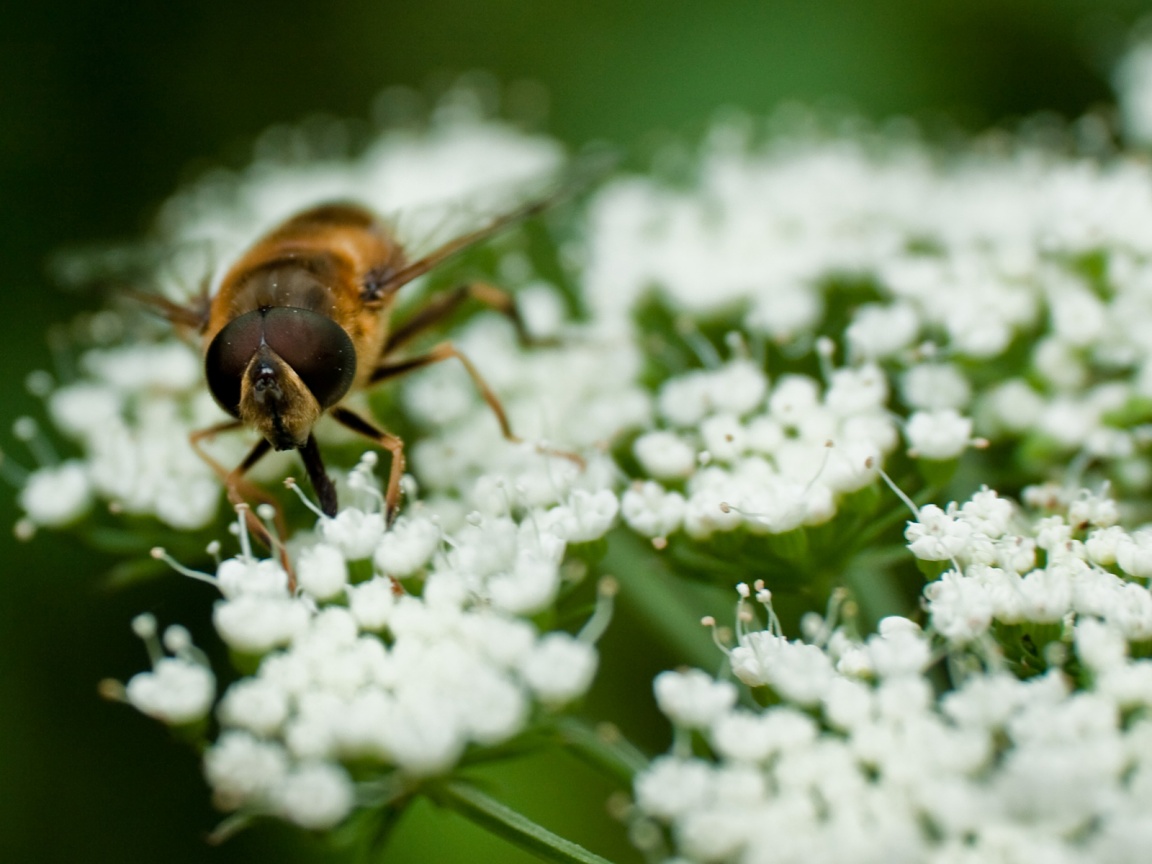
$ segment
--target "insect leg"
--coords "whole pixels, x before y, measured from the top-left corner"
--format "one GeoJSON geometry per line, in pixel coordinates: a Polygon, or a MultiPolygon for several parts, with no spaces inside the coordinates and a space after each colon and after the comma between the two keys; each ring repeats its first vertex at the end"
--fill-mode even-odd
{"type": "Polygon", "coordinates": [[[536,339],[529,334],[517,307],[512,294],[501,288],[487,283],[477,282],[459,286],[434,296],[415,314],[392,331],[382,351],[383,358],[422,332],[446,319],[466,300],[474,299],[506,316],[514,326],[519,342],[524,346],[551,344],[550,340],[536,339]]]}
{"type": "Polygon", "coordinates": [[[351,430],[372,440],[389,451],[392,457],[389,475],[385,495],[385,520],[390,526],[398,511],[401,492],[401,482],[405,468],[404,444],[401,438],[378,428],[355,413],[345,408],[335,406],[330,413],[334,419],[351,430]]]}
{"type": "Polygon", "coordinates": [[[185,305],[156,294],[128,289],[124,289],[123,294],[148,307],[178,327],[186,327],[199,332],[203,331],[208,321],[208,298],[205,292],[185,305]]]}
{"type": "Polygon", "coordinates": [[[521,441],[512,431],[503,407],[498,398],[470,360],[450,342],[443,342],[425,354],[391,363],[383,363],[374,371],[369,380],[371,384],[402,375],[423,367],[452,358],[460,360],[483,398],[494,414],[506,439],[515,442],[521,441]]]}
{"type": "MultiPolygon", "coordinates": [[[[241,420],[231,420],[191,433],[189,439],[192,447],[199,457],[205,461],[224,485],[229,502],[235,507],[242,504],[247,505],[249,498],[271,505],[274,511],[274,523],[281,537],[287,537],[287,528],[281,508],[275,498],[245,479],[245,474],[270,451],[271,446],[266,439],[259,440],[240,464],[230,471],[203,449],[202,442],[213,439],[217,434],[242,428],[241,420]]],[[[277,544],[265,525],[249,508],[246,512],[245,520],[249,530],[259,541],[270,549],[278,551],[282,564],[289,575],[289,591],[295,591],[295,577],[282,544],[277,544]]]]}

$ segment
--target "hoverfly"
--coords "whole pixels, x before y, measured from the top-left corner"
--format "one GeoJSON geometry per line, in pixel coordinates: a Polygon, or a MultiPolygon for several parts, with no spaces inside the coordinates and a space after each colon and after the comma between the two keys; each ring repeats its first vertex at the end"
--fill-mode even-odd
{"type": "MultiPolygon", "coordinates": [[[[342,404],[345,395],[452,357],[461,362],[496,417],[506,438],[516,441],[501,404],[471,361],[446,340],[424,353],[408,356],[403,350],[416,337],[451,315],[463,302],[473,298],[507,315],[524,344],[531,341],[510,294],[484,282],[469,283],[433,296],[406,320],[393,327],[392,320],[397,291],[450,257],[553,205],[563,195],[553,194],[522,205],[410,262],[387,222],[360,204],[341,202],[322,204],[297,213],[260,239],[227,270],[214,293],[186,306],[154,295],[137,295],[179,327],[193,328],[202,338],[206,380],[214,399],[233,419],[191,434],[192,445],[220,477],[234,506],[252,498],[270,500],[244,477],[270,450],[298,450],[323,513],[335,517],[338,499],[312,430],[323,413],[389,451],[392,457],[384,496],[386,522],[391,523],[398,510],[405,464],[403,441],[342,404]],[[262,435],[239,465],[228,471],[203,450],[200,443],[221,433],[247,427],[262,435]]],[[[254,528],[268,540],[261,526],[249,517],[254,528]]]]}

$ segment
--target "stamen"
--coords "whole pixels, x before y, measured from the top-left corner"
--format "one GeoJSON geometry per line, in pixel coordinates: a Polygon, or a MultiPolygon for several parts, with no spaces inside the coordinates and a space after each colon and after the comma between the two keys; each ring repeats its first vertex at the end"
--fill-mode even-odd
{"type": "Polygon", "coordinates": [[[350,473],[347,480],[349,489],[360,494],[361,498],[359,503],[365,512],[382,512],[386,503],[384,496],[376,486],[374,482],[357,469],[350,473]],[[375,504],[374,510],[370,505],[375,504]]]}
{"type": "Polygon", "coordinates": [[[128,704],[126,688],[122,683],[114,679],[102,679],[97,686],[97,692],[100,697],[108,701],[118,702],[128,704]]]}
{"type": "Polygon", "coordinates": [[[832,450],[835,446],[835,442],[831,439],[825,440],[823,457],[820,465],[815,473],[804,488],[804,495],[807,496],[826,469],[829,462],[832,450]]]}
{"type": "Polygon", "coordinates": [[[32,417],[23,416],[16,419],[13,424],[13,433],[15,437],[25,443],[40,467],[56,466],[60,461],[59,457],[51,446],[48,440],[41,432],[38,424],[32,417]]]}
{"type": "Polygon", "coordinates": [[[189,631],[181,625],[170,625],[163,634],[163,645],[172,654],[182,660],[202,666],[210,669],[210,663],[206,655],[193,644],[189,631]]]}
{"type": "Polygon", "coordinates": [[[131,624],[134,633],[144,642],[151,664],[154,668],[164,657],[157,635],[157,623],[155,617],[149,613],[142,613],[133,618],[131,624]]]}
{"type": "Polygon", "coordinates": [[[330,518],[312,501],[300,487],[293,477],[289,477],[284,480],[285,487],[294,492],[304,505],[319,518],[326,519],[330,518]]]}
{"type": "Polygon", "coordinates": [[[593,645],[599,640],[609,625],[613,614],[614,604],[614,599],[619,589],[618,581],[612,576],[605,575],[600,580],[598,584],[597,602],[593,614],[577,635],[577,639],[584,644],[593,645]]]}
{"type": "Polygon", "coordinates": [[[910,497],[903,492],[883,469],[878,467],[877,470],[880,476],[894,493],[908,508],[919,521],[920,515],[919,508],[915,504],[910,497]]]}
{"type": "Polygon", "coordinates": [[[244,560],[251,561],[253,557],[250,537],[247,528],[247,515],[250,510],[250,506],[243,502],[236,505],[235,509],[238,518],[237,525],[237,534],[241,549],[241,556],[244,560]]]}
{"type": "Polygon", "coordinates": [[[835,343],[831,338],[823,335],[816,340],[815,348],[822,377],[826,385],[831,381],[836,368],[831,364],[836,351],[835,343]]]}
{"type": "Polygon", "coordinates": [[[188,650],[192,644],[191,635],[187,629],[181,625],[170,625],[164,632],[162,639],[163,646],[173,655],[179,655],[188,650]]]}
{"type": "Polygon", "coordinates": [[[725,344],[731,355],[735,358],[743,360],[748,360],[750,356],[749,348],[745,340],[744,334],[736,330],[726,332],[724,339],[725,344]]]}
{"type": "Polygon", "coordinates": [[[730,655],[730,649],[726,646],[721,638],[714,616],[704,616],[700,623],[704,626],[710,628],[713,641],[716,646],[720,650],[726,655],[730,655]]]}
{"type": "Polygon", "coordinates": [[[784,631],[781,622],[774,610],[772,603],[772,592],[767,588],[762,580],[758,580],[753,584],[756,590],[755,599],[765,608],[768,618],[768,630],[774,635],[778,637],[783,637],[784,631]]]}
{"type": "Polygon", "coordinates": [[[273,552],[278,553],[283,552],[285,538],[281,536],[277,522],[277,508],[272,504],[265,502],[257,506],[256,513],[265,527],[273,552]]]}
{"type": "MultiPolygon", "coordinates": [[[[174,559],[161,547],[154,547],[150,553],[152,558],[163,561],[171,568],[180,574],[218,587],[218,581],[215,576],[189,568],[174,559]]],[[[217,552],[220,544],[217,543],[217,552]]]]}
{"type": "Polygon", "coordinates": [[[29,393],[35,397],[43,399],[49,396],[53,391],[55,384],[54,380],[51,374],[45,370],[34,370],[27,375],[25,379],[25,386],[29,393]]]}

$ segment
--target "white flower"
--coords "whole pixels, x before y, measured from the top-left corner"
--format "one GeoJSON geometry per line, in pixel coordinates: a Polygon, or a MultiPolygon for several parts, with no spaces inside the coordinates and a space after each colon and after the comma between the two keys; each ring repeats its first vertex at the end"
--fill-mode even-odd
{"type": "Polygon", "coordinates": [[[594,648],[562,632],[556,632],[544,635],[522,662],[521,669],[526,682],[540,700],[547,704],[563,704],[583,695],[590,685],[596,670],[598,659],[594,648]]]}
{"type": "Polygon", "coordinates": [[[275,734],[289,715],[288,693],[272,681],[258,678],[245,678],[230,687],[219,705],[218,712],[222,725],[245,728],[257,735],[267,737],[275,734]]]}
{"type": "Polygon", "coordinates": [[[933,627],[949,641],[963,643],[974,641],[987,632],[991,625],[995,608],[992,596],[986,587],[977,580],[966,578],[949,569],[938,581],[929,584],[925,590],[933,627]]]}
{"type": "Polygon", "coordinates": [[[1129,575],[1140,578],[1147,578],[1152,577],[1152,530],[1140,530],[1120,539],[1117,543],[1115,553],[1117,564],[1129,575]]]}
{"type": "Polygon", "coordinates": [[[905,531],[905,537],[908,541],[909,548],[915,556],[924,560],[937,561],[950,559],[963,553],[971,537],[973,529],[970,523],[962,520],[932,504],[921,507],[916,521],[909,522],[905,531]]]}
{"type": "Polygon", "coordinates": [[[89,381],[82,381],[58,389],[51,393],[48,399],[48,409],[55,425],[64,433],[75,439],[86,439],[94,429],[119,420],[124,398],[110,386],[89,381]]]}
{"type": "Polygon", "coordinates": [[[736,415],[725,413],[712,415],[704,419],[700,426],[700,433],[705,448],[712,458],[724,462],[732,462],[739,458],[745,450],[746,438],[743,426],[736,415]]]}
{"type": "Polygon", "coordinates": [[[961,416],[955,409],[947,408],[931,411],[917,411],[912,414],[907,423],[905,430],[911,452],[919,458],[942,460],[957,458],[971,442],[973,422],[970,418],[961,416]]]}
{"type": "Polygon", "coordinates": [[[325,830],[333,827],[344,819],[353,807],[354,797],[351,779],[343,769],[330,763],[315,763],[303,765],[289,772],[275,788],[272,805],[280,816],[310,830],[325,830]]]}
{"type": "Polygon", "coordinates": [[[685,499],[679,492],[667,492],[657,483],[652,481],[634,484],[627,489],[621,498],[621,512],[625,521],[632,529],[645,536],[652,537],[665,537],[678,529],[682,523],[685,509],[685,499]]]}
{"type": "Polygon", "coordinates": [[[1027,382],[1017,379],[1010,379],[989,390],[984,398],[985,407],[996,424],[1011,432],[1019,434],[1028,431],[1037,421],[1045,409],[1045,401],[1027,382]]]}
{"type": "Polygon", "coordinates": [[[895,616],[889,616],[879,621],[878,634],[867,641],[867,649],[871,662],[871,666],[879,676],[884,678],[917,675],[927,667],[931,658],[931,647],[918,625],[908,619],[895,616]]]}
{"type": "Polygon", "coordinates": [[[683,439],[671,431],[652,431],[639,436],[633,444],[633,451],[642,468],[655,479],[672,479],[685,477],[691,474],[696,465],[695,453],[683,439]]]}
{"type": "Polygon", "coordinates": [[[700,670],[690,670],[683,672],[667,671],[659,674],[654,681],[655,696],[659,708],[672,722],[685,728],[700,729],[708,727],[733,706],[737,697],[736,688],[730,682],[716,681],[700,670]]]}
{"type": "Polygon", "coordinates": [[[247,732],[230,730],[222,733],[215,743],[206,751],[204,759],[205,776],[214,793],[217,804],[224,809],[237,809],[247,805],[263,803],[288,775],[290,760],[283,747],[276,743],[258,739],[247,732]]]}
{"type": "Polygon", "coordinates": [[[751,686],[770,685],[783,696],[802,705],[813,705],[820,700],[834,676],[834,668],[828,657],[816,646],[790,642],[767,632],[763,631],[743,635],[738,646],[732,649],[730,657],[733,673],[742,681],[751,686]]]}
{"type": "Polygon", "coordinates": [[[1128,653],[1128,646],[1122,634],[1096,619],[1086,618],[1078,621],[1075,630],[1075,643],[1077,656],[1097,674],[1121,667],[1124,663],[1128,653]]]}
{"type": "Polygon", "coordinates": [[[971,386],[968,381],[954,364],[938,363],[924,363],[913,366],[905,372],[901,380],[901,394],[905,402],[913,409],[929,411],[947,409],[953,409],[958,411],[967,405],[971,397],[971,386]]]}
{"type": "Polygon", "coordinates": [[[373,555],[374,564],[383,573],[400,578],[410,576],[425,566],[438,547],[441,539],[441,531],[439,525],[431,519],[418,516],[402,515],[380,539],[373,555]]]}
{"type": "Polygon", "coordinates": [[[352,561],[371,557],[383,535],[385,527],[383,514],[376,512],[366,512],[350,507],[339,512],[336,517],[321,521],[319,525],[323,537],[342,552],[348,560],[352,561]]]}
{"type": "Polygon", "coordinates": [[[921,325],[920,319],[915,310],[908,304],[899,303],[892,305],[866,304],[857,310],[845,332],[846,339],[854,357],[871,360],[880,359],[890,356],[911,345],[917,335],[921,325]]]}
{"type": "Polygon", "coordinates": [[[717,412],[743,416],[760,407],[767,391],[768,381],[762,370],[750,361],[744,360],[735,360],[709,373],[711,406],[717,412]]]}
{"type": "Polygon", "coordinates": [[[152,672],[137,673],[127,684],[126,697],[131,704],[142,712],[171,725],[182,725],[202,719],[210,710],[215,694],[215,679],[211,671],[203,665],[176,657],[159,659],[152,672]]]}
{"type": "Polygon", "coordinates": [[[635,784],[637,804],[646,812],[663,819],[672,820],[697,810],[712,796],[712,769],[708,764],[698,760],[680,760],[669,757],[659,757],[652,762],[648,770],[638,775],[635,784]]]}
{"type": "Polygon", "coordinates": [[[872,362],[857,368],[836,370],[832,375],[825,398],[825,405],[836,415],[845,418],[882,409],[888,398],[888,382],[882,370],[872,362]]]}
{"type": "Polygon", "coordinates": [[[317,544],[303,550],[297,564],[297,580],[299,587],[319,600],[328,599],[343,593],[348,577],[346,562],[340,551],[336,547],[326,544],[317,544]]]}
{"type": "Polygon", "coordinates": [[[1090,561],[1103,567],[1109,567],[1117,562],[1117,552],[1121,544],[1129,539],[1127,533],[1120,526],[1112,526],[1092,531],[1085,541],[1085,550],[1090,561]]]}
{"type": "Polygon", "coordinates": [[[223,596],[230,599],[242,596],[287,597],[288,591],[288,575],[279,562],[272,559],[255,559],[245,556],[226,559],[217,567],[216,582],[223,596]]]}
{"type": "Polygon", "coordinates": [[[360,628],[370,631],[379,631],[388,623],[395,601],[395,591],[393,582],[387,578],[376,577],[369,581],[349,588],[349,607],[360,628]]]}
{"type": "Polygon", "coordinates": [[[997,539],[1007,531],[1014,512],[1013,504],[985,486],[960,507],[959,518],[971,525],[974,530],[992,539],[997,539]]]}
{"type": "Polygon", "coordinates": [[[619,508],[619,501],[614,493],[606,489],[591,493],[578,488],[572,494],[567,504],[552,509],[544,515],[543,521],[551,530],[568,543],[580,543],[600,539],[613,524],[619,508]]]}
{"type": "Polygon", "coordinates": [[[252,654],[262,654],[289,642],[306,628],[309,616],[308,608],[300,601],[285,597],[279,598],[250,594],[244,594],[234,599],[218,602],[213,609],[213,622],[222,639],[238,652],[252,654]]]}
{"type": "Polygon", "coordinates": [[[54,467],[41,468],[29,475],[19,494],[19,502],[28,519],[38,526],[53,528],[61,527],[77,521],[89,511],[92,503],[92,492],[91,483],[83,464],[77,461],[69,461],[54,467]]]}

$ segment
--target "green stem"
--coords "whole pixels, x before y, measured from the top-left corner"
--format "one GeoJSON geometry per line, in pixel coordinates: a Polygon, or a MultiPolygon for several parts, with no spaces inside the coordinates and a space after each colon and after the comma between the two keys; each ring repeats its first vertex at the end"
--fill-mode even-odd
{"type": "Polygon", "coordinates": [[[603,724],[591,729],[583,720],[572,717],[562,717],[557,719],[554,725],[563,745],[570,749],[573,753],[624,786],[631,787],[637,773],[648,768],[648,760],[641,751],[625,738],[615,726],[603,724]]]}
{"type": "Polygon", "coordinates": [[[453,810],[493,833],[543,860],[565,864],[613,864],[609,860],[590,852],[582,847],[551,832],[469,784],[456,780],[450,780],[426,789],[428,795],[438,804],[453,810]]]}
{"type": "MultiPolygon", "coordinates": [[[[663,642],[680,663],[696,666],[706,670],[716,668],[724,658],[712,641],[711,633],[700,624],[702,614],[717,611],[717,603],[700,603],[706,591],[690,585],[672,573],[666,562],[629,531],[615,531],[611,537],[607,554],[602,563],[603,571],[615,574],[620,583],[620,598],[629,608],[630,613],[663,642]]],[[[725,600],[718,605],[721,610],[731,608],[732,602],[725,600]]]]}

